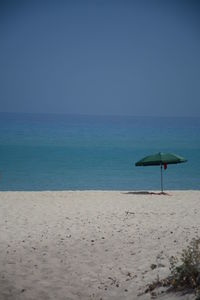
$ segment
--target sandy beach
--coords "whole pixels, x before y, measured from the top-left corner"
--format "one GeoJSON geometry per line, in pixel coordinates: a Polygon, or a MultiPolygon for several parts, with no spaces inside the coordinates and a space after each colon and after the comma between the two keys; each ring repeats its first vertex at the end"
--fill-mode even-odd
{"type": "MultiPolygon", "coordinates": [[[[175,255],[188,245],[192,238],[200,236],[200,191],[169,191],[170,196],[153,193],[146,193],[118,191],[61,191],[57,192],[0,192],[0,300],[45,300],[49,299],[56,300],[94,299],[103,300],[114,299],[118,300],[151,299],[150,294],[143,294],[147,285],[158,277],[163,278],[169,274],[169,256],[175,255]],[[155,269],[150,268],[152,264],[156,265],[155,269]]],[[[193,295],[170,294],[158,296],[159,299],[194,299],[193,295]]]]}

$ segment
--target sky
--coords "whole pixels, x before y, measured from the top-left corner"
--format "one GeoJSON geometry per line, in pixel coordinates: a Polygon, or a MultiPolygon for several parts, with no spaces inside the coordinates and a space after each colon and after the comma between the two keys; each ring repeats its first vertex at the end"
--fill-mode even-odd
{"type": "Polygon", "coordinates": [[[120,0],[104,0],[42,1],[0,0],[0,112],[64,113],[77,114],[110,115],[157,116],[187,116],[200,117],[200,1],[188,0],[156,0],[120,0]]]}

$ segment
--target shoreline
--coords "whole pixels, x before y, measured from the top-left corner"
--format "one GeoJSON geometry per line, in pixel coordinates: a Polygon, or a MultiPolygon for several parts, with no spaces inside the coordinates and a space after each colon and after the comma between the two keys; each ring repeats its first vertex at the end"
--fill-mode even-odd
{"type": "MultiPolygon", "coordinates": [[[[82,193],[87,192],[89,193],[94,192],[100,193],[98,192],[103,192],[107,193],[112,192],[110,193],[117,192],[115,193],[122,192],[128,192],[138,194],[143,192],[146,193],[161,193],[161,191],[159,190],[148,189],[148,190],[143,189],[137,190],[126,189],[126,190],[114,190],[89,189],[84,189],[86,190],[80,189],[62,190],[50,190],[46,189],[48,190],[0,190],[0,193],[13,193],[11,192],[17,193],[21,193],[25,192],[30,193],[41,193],[45,192],[50,193],[50,192],[54,193],[59,192],[84,192],[82,193]]],[[[171,189],[169,190],[167,189],[163,191],[167,193],[173,192],[177,193],[178,192],[200,192],[200,189],[177,189],[173,190],[171,189]]]]}
{"type": "MultiPolygon", "coordinates": [[[[185,191],[165,190],[172,196],[158,195],[159,191],[104,191],[98,190],[80,191],[39,191],[35,192],[27,191],[0,192],[0,224],[1,228],[0,245],[0,267],[1,271],[0,282],[0,299],[18,300],[45,300],[49,299],[66,300],[113,299],[118,300],[151,299],[150,293],[139,296],[145,289],[147,284],[152,282],[158,277],[163,278],[169,274],[169,256],[175,255],[188,245],[192,238],[200,236],[200,213],[199,209],[200,197],[200,190],[189,190],[185,191]],[[156,264],[157,268],[151,270],[151,264],[156,264]]],[[[163,295],[160,299],[186,299],[179,294],[163,295]]],[[[192,294],[189,299],[194,299],[192,294]]]]}

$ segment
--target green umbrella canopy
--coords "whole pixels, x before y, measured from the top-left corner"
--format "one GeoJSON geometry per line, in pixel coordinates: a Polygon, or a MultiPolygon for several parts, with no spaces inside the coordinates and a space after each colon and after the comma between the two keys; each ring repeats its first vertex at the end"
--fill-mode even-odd
{"type": "Polygon", "coordinates": [[[169,164],[173,164],[182,163],[187,161],[186,159],[182,157],[172,153],[162,153],[160,152],[149,156],[147,156],[135,163],[137,164],[134,165],[139,166],[149,166],[160,165],[169,164]]]}

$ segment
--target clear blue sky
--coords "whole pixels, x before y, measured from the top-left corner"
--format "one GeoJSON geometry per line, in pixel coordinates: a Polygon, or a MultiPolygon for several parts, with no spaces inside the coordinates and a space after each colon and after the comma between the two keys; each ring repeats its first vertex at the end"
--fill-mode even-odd
{"type": "Polygon", "coordinates": [[[135,1],[118,0],[44,1],[8,1],[0,1],[0,111],[13,112],[43,112],[95,114],[186,116],[200,116],[200,1],[141,0],[135,1]]]}

